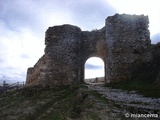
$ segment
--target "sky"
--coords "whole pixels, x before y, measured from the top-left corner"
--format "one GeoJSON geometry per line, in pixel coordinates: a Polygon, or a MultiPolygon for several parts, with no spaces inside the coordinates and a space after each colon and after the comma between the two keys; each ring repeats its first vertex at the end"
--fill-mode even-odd
{"type": "Polygon", "coordinates": [[[88,59],[85,64],[85,79],[92,78],[100,77],[104,77],[104,70],[105,72],[104,67],[105,67],[104,64],[103,60],[100,58],[96,57],[92,57],[88,59]]]}
{"type": "MultiPolygon", "coordinates": [[[[105,24],[105,20],[108,16],[112,16],[116,13],[120,13],[133,14],[142,15],[140,14],[148,15],[150,22],[149,27],[152,43],[154,44],[160,41],[160,5],[160,0],[78,0],[17,0],[0,0],[0,82],[4,80],[8,82],[25,81],[26,77],[27,68],[33,66],[44,53],[45,44],[44,46],[45,32],[48,27],[56,25],[69,24],[79,26],[83,30],[87,30],[98,29],[102,28],[105,24]]],[[[89,65],[86,69],[90,70],[94,68],[95,71],[95,66],[89,65]]],[[[101,64],[97,65],[97,69],[100,69],[101,64]]]]}

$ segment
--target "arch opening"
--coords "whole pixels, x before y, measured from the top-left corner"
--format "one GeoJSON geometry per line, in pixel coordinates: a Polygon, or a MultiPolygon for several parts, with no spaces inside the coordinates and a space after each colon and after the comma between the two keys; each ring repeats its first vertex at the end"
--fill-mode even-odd
{"type": "Polygon", "coordinates": [[[104,81],[105,77],[104,79],[105,75],[105,67],[104,62],[101,58],[97,57],[91,57],[85,62],[84,75],[84,82],[89,83],[104,83],[105,79],[104,81]]]}

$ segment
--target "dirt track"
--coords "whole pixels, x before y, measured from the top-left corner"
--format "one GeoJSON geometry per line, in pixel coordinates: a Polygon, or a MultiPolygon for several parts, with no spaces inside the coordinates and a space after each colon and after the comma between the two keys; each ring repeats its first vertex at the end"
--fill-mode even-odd
{"type": "Polygon", "coordinates": [[[151,114],[149,113],[156,114],[160,115],[160,98],[155,98],[145,97],[136,93],[136,91],[126,91],[118,89],[114,89],[105,87],[104,86],[103,84],[89,84],[88,87],[91,90],[95,90],[102,95],[102,97],[106,98],[108,101],[112,101],[111,104],[114,103],[114,105],[119,106],[119,111],[120,109],[123,114],[128,113],[135,113],[142,114],[144,113],[151,114]]]}

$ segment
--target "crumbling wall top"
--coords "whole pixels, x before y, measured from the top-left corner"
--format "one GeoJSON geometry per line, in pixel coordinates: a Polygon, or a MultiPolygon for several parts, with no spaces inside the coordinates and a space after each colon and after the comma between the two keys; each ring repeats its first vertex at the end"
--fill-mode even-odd
{"type": "Polygon", "coordinates": [[[45,37],[45,45],[51,44],[50,43],[52,39],[53,42],[57,42],[55,41],[59,39],[58,38],[60,35],[62,38],[61,34],[64,34],[62,35],[66,34],[70,35],[69,34],[71,35],[76,33],[80,33],[81,31],[82,30],[78,27],[73,25],[65,24],[64,25],[58,26],[49,27],[46,32],[45,37]]]}

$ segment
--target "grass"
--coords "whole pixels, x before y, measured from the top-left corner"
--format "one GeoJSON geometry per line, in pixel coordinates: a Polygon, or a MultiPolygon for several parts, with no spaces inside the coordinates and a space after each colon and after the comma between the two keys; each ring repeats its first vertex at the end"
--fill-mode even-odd
{"type": "Polygon", "coordinates": [[[92,94],[95,98],[105,104],[109,103],[108,102],[108,100],[103,97],[102,96],[101,94],[94,90],[90,91],[92,90],[88,91],[88,93],[92,94]]]}
{"type": "Polygon", "coordinates": [[[160,98],[160,86],[158,85],[153,84],[153,81],[147,80],[146,81],[142,80],[129,80],[127,81],[122,81],[117,83],[113,83],[105,84],[106,87],[110,87],[118,89],[122,89],[130,91],[134,91],[134,90],[138,92],[138,93],[143,95],[147,97],[151,97],[160,98]]]}
{"type": "Polygon", "coordinates": [[[102,107],[97,104],[97,101],[106,105],[107,101],[104,97],[103,99],[100,94],[95,91],[88,90],[86,86],[83,84],[78,84],[76,85],[70,86],[66,86],[54,88],[43,88],[39,86],[29,87],[20,90],[10,91],[0,96],[0,119],[9,120],[62,120],[69,120],[73,119],[82,120],[101,120],[104,116],[109,115],[101,111],[105,111],[105,108],[100,108],[102,107]]]}
{"type": "MultiPolygon", "coordinates": [[[[43,88],[39,86],[29,87],[23,89],[12,91],[10,91],[0,96],[0,120],[74,120],[72,119],[81,120],[104,120],[110,118],[112,119],[112,109],[115,109],[114,108],[107,99],[104,98],[98,93],[95,91],[87,89],[89,88],[84,84],[78,84],[76,85],[59,87],[55,88],[43,88]],[[106,105],[110,105],[107,108],[106,105]]],[[[119,116],[120,113],[113,117],[115,117],[119,116]]]]}
{"type": "Polygon", "coordinates": [[[11,91],[1,96],[0,101],[0,107],[1,105],[0,112],[0,119],[3,118],[10,120],[12,115],[12,117],[15,116],[15,119],[19,119],[24,120],[22,119],[31,120],[42,119],[43,117],[43,120],[48,120],[53,118],[58,115],[60,119],[65,119],[63,118],[66,117],[70,117],[75,116],[76,118],[76,113],[74,113],[70,110],[72,110],[74,106],[73,105],[71,106],[70,102],[75,95],[76,94],[74,90],[72,90],[69,86],[65,86],[62,88],[47,88],[35,87],[31,87],[16,91],[11,91]],[[54,109],[54,110],[51,109],[55,108],[54,109]]]}
{"type": "MultiPolygon", "coordinates": [[[[5,120],[61,120],[69,120],[73,119],[80,120],[103,120],[107,118],[108,119],[112,118],[114,113],[115,115],[123,119],[124,115],[121,113],[115,113],[111,111],[119,109],[118,110],[122,109],[120,105],[104,98],[97,91],[91,90],[88,89],[85,84],[78,84],[76,85],[59,87],[49,88],[45,88],[38,86],[30,87],[18,90],[12,91],[7,92],[7,93],[0,96],[0,119],[5,120]]],[[[127,90],[131,91],[132,90],[136,90],[140,93],[145,95],[146,96],[159,97],[160,93],[159,88],[159,86],[157,86],[153,85],[151,81],[141,81],[136,80],[132,81],[125,81],[117,83],[107,84],[105,85],[108,87],[118,88],[127,90]]],[[[130,111],[135,111],[135,109],[131,107],[127,109],[130,111]]]]}

